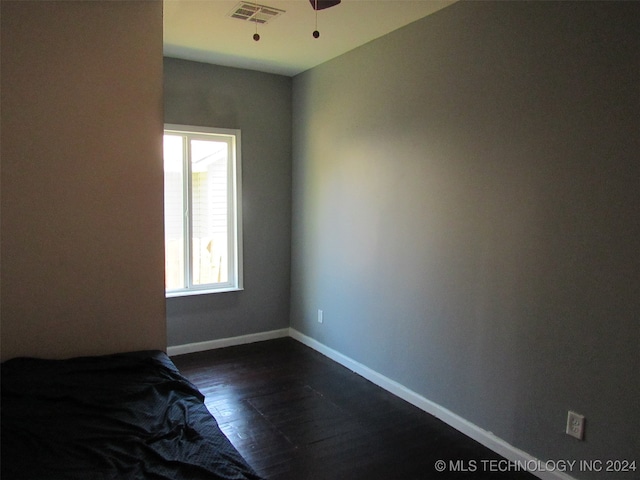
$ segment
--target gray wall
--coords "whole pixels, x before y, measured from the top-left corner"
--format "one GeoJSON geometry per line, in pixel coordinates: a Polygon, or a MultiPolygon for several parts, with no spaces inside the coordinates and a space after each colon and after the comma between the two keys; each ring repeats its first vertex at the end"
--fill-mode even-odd
{"type": "Polygon", "coordinates": [[[1,133],[2,182],[1,272],[2,360],[23,355],[55,358],[145,349],[165,349],[166,340],[164,288],[162,130],[162,2],[30,2],[2,0],[1,7],[2,128],[1,133]]]}
{"type": "Polygon", "coordinates": [[[288,77],[169,58],[164,59],[165,123],[241,129],[244,255],[244,291],[193,296],[167,299],[167,323],[168,345],[172,346],[268,331],[288,327],[289,319],[291,206],[291,92],[292,79],[288,77]]]}
{"type": "MultiPolygon", "coordinates": [[[[461,2],[294,78],[292,289],[291,327],[396,381],[540,459],[638,459],[640,342],[639,239],[640,65],[640,3],[578,2],[461,2]],[[583,443],[563,434],[568,408],[587,415],[587,438],[583,443]],[[317,309],[324,309],[324,324],[317,323],[317,309]]],[[[619,478],[612,474],[573,473],[580,478],[619,478]]]]}

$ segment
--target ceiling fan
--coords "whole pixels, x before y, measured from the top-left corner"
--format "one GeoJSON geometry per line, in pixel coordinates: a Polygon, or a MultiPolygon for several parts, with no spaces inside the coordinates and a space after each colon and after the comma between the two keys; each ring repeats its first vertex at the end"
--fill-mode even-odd
{"type": "MultiPolygon", "coordinates": [[[[317,12],[337,5],[341,3],[341,0],[308,0],[316,13],[316,27],[312,34],[315,39],[319,38],[320,34],[317,25],[317,12]]],[[[245,18],[247,12],[251,15],[258,11],[263,12],[261,9],[265,9],[272,15],[277,15],[277,9],[262,6],[258,7],[257,2],[254,1],[254,7],[248,4],[244,4],[244,8],[240,10],[242,13],[235,12],[232,16],[235,18],[245,18]]],[[[260,36],[257,31],[258,23],[266,23],[264,19],[261,20],[252,20],[256,22],[256,30],[252,38],[256,41],[260,41],[260,36]]]]}
{"type": "Polygon", "coordinates": [[[314,10],[321,10],[337,5],[341,3],[341,0],[309,0],[314,10]]]}
{"type": "Polygon", "coordinates": [[[313,8],[316,12],[316,28],[313,32],[313,37],[317,39],[320,35],[317,26],[317,13],[319,10],[323,10],[327,8],[332,7],[341,3],[341,0],[309,0],[313,8]]]}

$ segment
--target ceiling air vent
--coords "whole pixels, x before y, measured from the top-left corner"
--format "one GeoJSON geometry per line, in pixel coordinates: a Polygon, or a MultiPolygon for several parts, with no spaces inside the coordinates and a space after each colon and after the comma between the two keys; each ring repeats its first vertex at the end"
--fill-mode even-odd
{"type": "Polygon", "coordinates": [[[286,12],[280,9],[251,2],[241,2],[234,7],[234,9],[227,15],[233,18],[249,21],[261,24],[265,24],[284,13],[286,12]]]}

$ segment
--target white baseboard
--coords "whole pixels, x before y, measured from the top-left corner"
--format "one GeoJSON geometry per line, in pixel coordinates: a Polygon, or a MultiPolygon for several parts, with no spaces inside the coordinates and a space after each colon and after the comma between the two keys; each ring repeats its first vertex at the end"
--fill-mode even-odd
{"type": "Polygon", "coordinates": [[[333,360],[365,378],[375,384],[439,419],[507,459],[519,465],[535,467],[526,470],[543,480],[576,480],[564,472],[535,468],[546,463],[511,445],[493,434],[481,428],[461,417],[385,376],[305,335],[290,327],[289,336],[333,360]]]}
{"type": "Polygon", "coordinates": [[[282,329],[239,336],[208,341],[200,342],[168,347],[167,352],[168,356],[173,356],[233,346],[280,338],[289,336],[289,328],[282,329]]]}

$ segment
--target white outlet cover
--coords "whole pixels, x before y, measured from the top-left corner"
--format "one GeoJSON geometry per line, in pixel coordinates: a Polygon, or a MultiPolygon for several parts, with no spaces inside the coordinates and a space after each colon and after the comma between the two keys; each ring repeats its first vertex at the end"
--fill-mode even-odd
{"type": "Polygon", "coordinates": [[[571,436],[580,440],[582,440],[584,436],[584,432],[585,416],[569,410],[567,418],[566,433],[571,436]]]}

